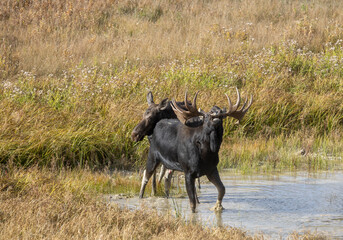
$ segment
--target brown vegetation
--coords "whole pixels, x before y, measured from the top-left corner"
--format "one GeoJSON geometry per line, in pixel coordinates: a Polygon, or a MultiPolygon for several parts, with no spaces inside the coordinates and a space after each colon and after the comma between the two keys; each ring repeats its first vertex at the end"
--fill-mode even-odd
{"type": "MultiPolygon", "coordinates": [[[[208,105],[225,103],[224,93],[230,93],[232,86],[238,86],[242,92],[253,93],[255,101],[241,125],[237,126],[232,120],[225,123],[226,134],[221,150],[221,167],[239,167],[245,171],[257,170],[270,171],[283,169],[296,170],[303,166],[308,170],[342,168],[343,90],[343,1],[337,0],[288,0],[173,1],[55,0],[0,0],[0,162],[1,166],[0,191],[0,238],[48,239],[91,238],[159,238],[190,239],[201,238],[244,239],[249,237],[237,229],[207,229],[200,226],[187,225],[168,216],[158,217],[156,213],[130,212],[98,201],[99,194],[136,190],[140,182],[129,180],[114,180],[102,174],[70,172],[59,172],[65,166],[77,166],[139,168],[146,161],[147,141],[137,145],[130,140],[130,133],[146,107],[145,97],[148,89],[152,90],[157,99],[179,97],[187,87],[190,92],[201,90],[198,103],[208,105]],[[8,170],[10,164],[26,166],[34,165],[49,166],[56,170],[8,170]],[[306,154],[300,158],[299,151],[304,150],[306,154]]],[[[316,239],[312,236],[299,236],[295,234],[294,239],[316,239]]]]}
{"type": "MultiPolygon", "coordinates": [[[[186,223],[180,218],[176,219],[171,215],[159,216],[157,212],[144,210],[131,211],[99,200],[101,193],[105,193],[109,187],[116,187],[117,179],[122,177],[117,174],[113,175],[102,173],[95,173],[88,170],[68,171],[56,171],[44,170],[34,167],[25,170],[9,167],[2,171],[0,177],[0,239],[102,239],[206,239],[266,239],[262,236],[250,237],[241,230],[229,227],[217,228],[208,228],[196,224],[186,223]],[[111,178],[112,182],[108,183],[111,178]]],[[[323,236],[310,234],[303,235],[295,233],[289,239],[327,239],[323,236]]]]}
{"type": "Polygon", "coordinates": [[[24,0],[17,1],[5,0],[0,2],[0,28],[1,56],[5,58],[11,71],[17,70],[32,71],[40,75],[60,72],[80,63],[91,65],[104,62],[121,64],[124,60],[159,65],[175,59],[183,60],[191,56],[214,57],[223,57],[243,49],[256,50],[274,45],[278,46],[282,41],[291,39],[299,43],[299,48],[305,47],[316,52],[322,51],[326,45],[342,39],[343,5],[341,1],[320,0],[315,2],[307,1],[247,0],[239,1],[234,0],[228,1],[135,1],[127,0],[115,1],[111,0],[91,1],[62,0],[54,1],[24,0]]]}
{"type": "Polygon", "coordinates": [[[153,91],[156,99],[181,97],[185,88],[192,92],[200,90],[199,103],[208,106],[225,104],[224,93],[232,93],[231,86],[238,86],[243,93],[251,92],[256,100],[241,125],[237,126],[233,121],[226,120],[224,142],[222,148],[222,166],[233,167],[255,168],[259,166],[277,169],[295,169],[306,164],[312,169],[329,169],[338,164],[326,161],[328,155],[340,160],[343,119],[343,81],[343,35],[342,2],[321,0],[316,2],[302,1],[159,1],[81,1],[71,0],[49,1],[7,1],[0,2],[0,79],[0,162],[14,161],[25,166],[34,163],[57,166],[66,165],[72,166],[85,164],[128,168],[140,166],[146,160],[147,143],[136,145],[131,142],[129,135],[146,107],[146,94],[148,89],[153,91]],[[316,158],[306,156],[298,163],[299,158],[292,153],[299,152],[303,147],[315,153],[316,158]],[[232,147],[237,142],[247,142],[248,146],[242,148],[232,147]],[[257,150],[249,150],[251,140],[257,145],[257,150]],[[291,143],[285,149],[281,142],[291,143]],[[313,139],[312,144],[308,145],[308,139],[313,139]]]}
{"type": "MultiPolygon", "coordinates": [[[[6,172],[2,172],[0,180],[0,239],[110,239],[238,239],[252,239],[239,230],[231,228],[223,228],[211,229],[197,225],[187,224],[181,219],[175,219],[172,215],[160,216],[155,212],[144,210],[131,211],[105,202],[99,201],[97,193],[102,193],[101,189],[95,191],[90,185],[108,185],[105,180],[111,179],[110,175],[102,173],[95,174],[88,171],[82,170],[75,172],[64,171],[59,173],[33,168],[27,170],[11,169],[6,172]]],[[[113,177],[113,187],[119,175],[113,177]]]]}

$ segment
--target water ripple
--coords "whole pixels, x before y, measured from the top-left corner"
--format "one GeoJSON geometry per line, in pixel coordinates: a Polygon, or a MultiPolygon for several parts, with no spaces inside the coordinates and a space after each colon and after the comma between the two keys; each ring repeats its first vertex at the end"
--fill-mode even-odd
{"type": "Polygon", "coordinates": [[[216,203],[217,193],[216,189],[212,184],[208,183],[202,184],[202,188],[199,193],[199,197],[201,204],[197,206],[197,212],[195,215],[190,212],[188,198],[175,198],[169,199],[152,197],[141,200],[134,198],[114,201],[131,208],[137,208],[147,204],[150,208],[154,208],[163,213],[167,211],[172,211],[180,213],[186,219],[192,219],[192,221],[200,221],[204,224],[211,225],[226,225],[243,228],[252,234],[262,232],[267,235],[278,238],[283,237],[295,231],[313,231],[322,232],[335,238],[343,238],[343,172],[337,172],[335,173],[326,173],[316,174],[302,173],[272,176],[239,176],[231,174],[221,173],[222,180],[226,188],[226,194],[223,201],[223,205],[225,209],[222,214],[218,215],[209,210],[216,203]]]}

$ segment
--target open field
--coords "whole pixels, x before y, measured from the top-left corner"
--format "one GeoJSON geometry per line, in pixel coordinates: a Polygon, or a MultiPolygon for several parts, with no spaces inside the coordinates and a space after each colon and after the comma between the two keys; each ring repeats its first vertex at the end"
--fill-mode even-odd
{"type": "MultiPolygon", "coordinates": [[[[146,140],[138,144],[131,141],[130,134],[147,106],[146,97],[148,90],[153,91],[156,103],[166,97],[182,100],[185,90],[193,94],[199,89],[198,106],[208,111],[214,104],[224,108],[226,104],[225,92],[235,100],[234,86],[238,87],[244,96],[254,95],[254,103],[239,126],[231,119],[225,120],[224,140],[220,152],[220,168],[235,168],[244,173],[281,171],[343,169],[343,2],[339,0],[290,0],[170,1],[56,0],[1,0],[0,5],[0,161],[1,167],[0,190],[0,237],[34,239],[104,238],[140,239],[173,237],[179,239],[253,239],[238,229],[209,229],[188,224],[168,216],[159,217],[156,213],[132,212],[107,205],[98,200],[101,194],[127,192],[134,195],[139,187],[138,177],[131,178],[92,171],[99,169],[140,169],[144,165],[149,144],[146,140]]],[[[299,236],[295,234],[291,239],[321,239],[321,236],[299,236]]]]}
{"type": "Polygon", "coordinates": [[[339,1],[194,1],[190,2],[120,1],[26,1],[2,1],[0,11],[0,163],[12,161],[22,165],[37,164],[55,166],[71,166],[84,165],[129,168],[141,166],[145,160],[148,143],[134,144],[128,137],[147,105],[145,99],[148,90],[152,90],[157,102],[165,97],[181,99],[186,89],[193,93],[200,89],[199,106],[207,110],[214,104],[224,107],[226,103],[224,93],[235,94],[231,87],[238,86],[244,95],[253,94],[255,101],[240,127],[228,119],[225,124],[224,142],[221,149],[222,167],[235,167],[245,170],[295,170],[301,167],[312,170],[319,169],[333,169],[341,166],[342,161],[343,91],[343,19],[342,15],[343,3],[339,1]]]}

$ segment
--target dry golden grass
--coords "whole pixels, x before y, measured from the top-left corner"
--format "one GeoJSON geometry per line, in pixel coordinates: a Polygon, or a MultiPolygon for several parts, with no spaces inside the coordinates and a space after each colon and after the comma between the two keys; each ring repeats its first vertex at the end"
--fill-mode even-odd
{"type": "Polygon", "coordinates": [[[163,64],[175,59],[186,59],[190,56],[214,57],[223,56],[246,49],[252,50],[270,46],[291,39],[298,42],[300,47],[305,46],[314,51],[322,51],[326,43],[333,42],[342,37],[343,12],[343,3],[339,1],[322,0],[313,2],[305,1],[250,0],[234,1],[132,1],[127,0],[115,1],[111,0],[91,1],[64,0],[54,1],[23,0],[17,1],[5,0],[0,3],[0,23],[1,55],[10,65],[8,70],[16,70],[33,71],[39,75],[59,72],[79,63],[90,65],[105,62],[116,64],[127,60],[150,64],[163,64]]]}
{"type": "MultiPolygon", "coordinates": [[[[164,239],[171,236],[175,239],[209,239],[250,239],[243,232],[237,229],[211,229],[202,227],[198,225],[187,225],[180,219],[176,219],[171,216],[158,216],[156,212],[149,212],[145,210],[131,211],[100,201],[102,189],[94,191],[89,185],[109,185],[106,181],[100,180],[112,178],[108,175],[103,173],[93,173],[86,170],[55,172],[33,168],[22,170],[13,168],[1,173],[0,184],[0,239],[86,239],[164,239]]],[[[111,187],[117,187],[114,180],[111,187]]]]}
{"type": "MultiPolygon", "coordinates": [[[[157,101],[167,96],[181,98],[185,89],[202,91],[198,104],[210,109],[212,103],[225,107],[224,92],[234,93],[230,87],[236,85],[246,93],[255,95],[255,102],[241,126],[234,125],[232,121],[225,121],[225,140],[221,148],[222,167],[241,167],[245,172],[254,169],[299,169],[298,157],[291,154],[304,148],[309,154],[302,159],[309,169],[330,169],[342,166],[342,112],[343,2],[326,0],[311,1],[301,0],[280,1],[276,0],[165,1],[65,0],[0,0],[0,161],[1,167],[0,190],[0,239],[163,239],[167,237],[177,239],[252,239],[238,229],[209,229],[196,225],[188,225],[178,219],[140,211],[132,212],[98,201],[101,194],[118,192],[135,193],[139,187],[139,181],[85,170],[65,171],[62,166],[118,167],[123,168],[141,167],[145,161],[148,143],[133,144],[129,134],[146,107],[145,95],[148,89],[153,91],[157,101]],[[24,170],[11,167],[11,163],[25,166],[39,164],[56,170],[41,170],[34,168],[24,170]]],[[[294,234],[290,239],[322,239],[320,236],[294,234]]]]}
{"type": "MultiPolygon", "coordinates": [[[[20,0],[16,1],[0,1],[0,164],[12,160],[23,165],[33,164],[78,166],[86,164],[128,168],[140,166],[145,162],[148,143],[136,144],[130,140],[130,133],[146,108],[146,92],[152,90],[157,102],[165,97],[182,99],[185,89],[192,93],[200,89],[199,106],[208,111],[214,104],[224,108],[227,104],[224,92],[234,96],[233,86],[238,86],[244,95],[253,94],[255,102],[240,126],[234,125],[234,121],[226,120],[224,139],[232,138],[222,144],[223,158],[231,160],[236,154],[231,149],[232,142],[244,144],[246,136],[261,141],[279,141],[293,135],[306,139],[311,137],[324,144],[325,153],[339,159],[341,141],[342,137],[343,115],[343,36],[342,1],[319,0],[314,2],[302,1],[255,0],[229,1],[114,1],[107,0],[93,1],[62,0],[56,1],[20,0]]],[[[270,143],[266,150],[258,148],[247,154],[246,159],[254,157],[267,160],[257,153],[259,149],[273,157],[277,169],[283,156],[275,156],[270,143]]],[[[295,145],[290,145],[288,151],[300,151],[304,144],[299,139],[295,145]]],[[[331,169],[332,163],[315,165],[322,169],[331,169]]],[[[314,151],[319,152],[323,147],[316,143],[314,151]]]]}
{"type": "MultiPolygon", "coordinates": [[[[239,229],[227,227],[219,228],[209,228],[194,224],[187,224],[181,219],[176,219],[170,215],[160,216],[156,212],[143,210],[132,211],[101,201],[103,190],[88,187],[92,185],[108,185],[107,180],[113,177],[115,180],[118,176],[113,176],[103,173],[95,173],[88,170],[77,170],[72,171],[66,170],[58,171],[44,170],[34,167],[25,170],[9,167],[2,171],[0,177],[0,239],[105,239],[208,239],[266,239],[261,235],[253,237],[247,235],[239,229]]],[[[326,239],[325,237],[312,234],[302,235],[296,233],[291,236],[291,239],[326,239]]]]}

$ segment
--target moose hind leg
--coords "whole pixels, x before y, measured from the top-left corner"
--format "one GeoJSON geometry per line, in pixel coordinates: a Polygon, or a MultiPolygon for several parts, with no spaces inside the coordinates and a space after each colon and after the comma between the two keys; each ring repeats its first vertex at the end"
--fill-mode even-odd
{"type": "MultiPolygon", "coordinates": [[[[197,178],[198,186],[199,192],[201,188],[200,183],[200,177],[197,178]]],[[[199,205],[200,203],[197,192],[195,191],[196,196],[196,200],[199,205]]]]}
{"type": "Polygon", "coordinates": [[[139,198],[143,198],[144,193],[145,189],[146,186],[149,180],[154,173],[156,169],[157,165],[156,161],[150,157],[150,153],[148,159],[148,161],[146,166],[146,170],[144,170],[143,177],[140,190],[139,198]]]}
{"type": "Polygon", "coordinates": [[[195,212],[196,205],[196,201],[195,184],[195,178],[192,177],[191,174],[187,173],[188,174],[185,174],[186,187],[187,193],[189,197],[190,202],[190,206],[193,213],[195,212]]]}
{"type": "Polygon", "coordinates": [[[222,207],[222,200],[225,194],[225,188],[220,178],[217,168],[212,172],[212,173],[207,175],[207,177],[211,183],[212,182],[215,185],[218,191],[218,196],[216,204],[211,210],[217,211],[221,211],[225,208],[222,207]]]}
{"type": "Polygon", "coordinates": [[[149,177],[149,174],[147,174],[147,170],[144,170],[143,175],[141,186],[140,191],[139,198],[143,198],[144,193],[145,189],[146,186],[148,182],[150,177],[151,177],[151,174],[149,177]]]}
{"type": "Polygon", "coordinates": [[[156,172],[155,170],[152,176],[152,194],[151,192],[152,196],[154,196],[156,195],[156,172]]]}
{"type": "Polygon", "coordinates": [[[160,184],[165,174],[166,170],[165,166],[162,164],[161,167],[159,175],[158,182],[160,184]]]}
{"type": "Polygon", "coordinates": [[[171,187],[171,183],[173,172],[173,170],[167,170],[167,173],[165,177],[165,183],[164,181],[165,187],[165,194],[167,198],[169,197],[170,187],[171,187]]]}

